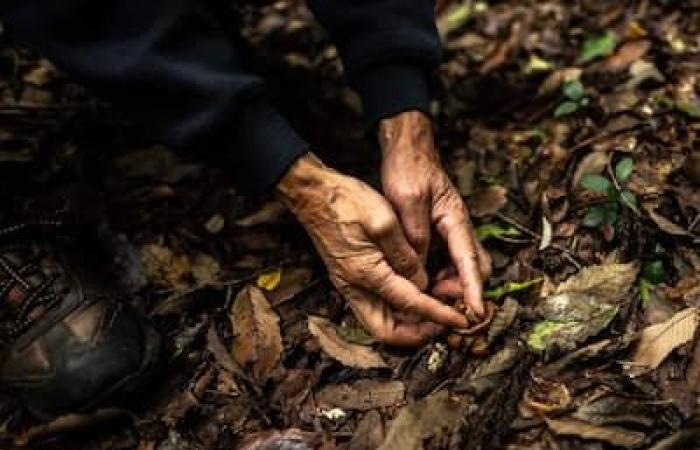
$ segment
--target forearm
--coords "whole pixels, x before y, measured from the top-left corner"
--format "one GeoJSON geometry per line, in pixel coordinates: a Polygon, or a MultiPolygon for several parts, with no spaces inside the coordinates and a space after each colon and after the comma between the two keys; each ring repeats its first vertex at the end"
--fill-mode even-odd
{"type": "Polygon", "coordinates": [[[189,148],[206,140],[216,145],[222,161],[227,162],[239,180],[248,181],[251,188],[261,190],[272,186],[291,162],[307,149],[306,145],[265,100],[261,79],[245,72],[235,48],[213,17],[196,2],[188,0],[105,0],[98,2],[86,0],[19,0],[2,17],[16,37],[47,57],[72,76],[112,103],[144,128],[150,138],[178,148],[189,148]]]}

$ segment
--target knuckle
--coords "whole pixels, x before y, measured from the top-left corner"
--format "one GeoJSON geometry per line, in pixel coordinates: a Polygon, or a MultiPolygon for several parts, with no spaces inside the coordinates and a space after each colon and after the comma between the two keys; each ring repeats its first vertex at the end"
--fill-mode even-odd
{"type": "Polygon", "coordinates": [[[374,215],[376,216],[372,218],[371,228],[376,235],[381,236],[385,236],[391,233],[395,229],[397,222],[395,218],[392,214],[388,213],[382,213],[374,215]]]}

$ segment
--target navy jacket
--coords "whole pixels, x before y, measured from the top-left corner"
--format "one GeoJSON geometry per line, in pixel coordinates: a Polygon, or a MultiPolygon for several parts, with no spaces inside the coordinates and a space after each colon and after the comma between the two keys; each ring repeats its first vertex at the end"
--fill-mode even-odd
{"type": "MultiPolygon", "coordinates": [[[[211,13],[195,0],[16,0],[3,6],[2,20],[19,40],[43,54],[61,68],[127,113],[152,133],[154,138],[177,148],[185,148],[216,133],[226,136],[225,159],[231,161],[239,173],[245,174],[243,184],[258,192],[269,189],[297,157],[308,150],[307,144],[266,101],[261,79],[242,70],[239,54],[211,13]]],[[[428,101],[426,74],[439,60],[440,46],[434,23],[433,2],[429,0],[308,0],[309,5],[319,20],[330,32],[339,50],[350,84],[361,96],[367,118],[370,122],[409,109],[427,110],[428,101]]]]}

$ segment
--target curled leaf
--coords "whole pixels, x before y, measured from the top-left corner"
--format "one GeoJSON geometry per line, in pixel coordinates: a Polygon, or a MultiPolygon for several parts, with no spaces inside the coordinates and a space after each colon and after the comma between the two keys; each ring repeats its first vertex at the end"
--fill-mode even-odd
{"type": "Polygon", "coordinates": [[[338,334],[334,325],[326,319],[316,316],[310,316],[308,320],[308,328],[310,333],[316,337],[320,345],[327,354],[338,361],[347,366],[361,368],[384,368],[388,365],[377,352],[371,348],[365,346],[349,343],[343,340],[338,334]]]}

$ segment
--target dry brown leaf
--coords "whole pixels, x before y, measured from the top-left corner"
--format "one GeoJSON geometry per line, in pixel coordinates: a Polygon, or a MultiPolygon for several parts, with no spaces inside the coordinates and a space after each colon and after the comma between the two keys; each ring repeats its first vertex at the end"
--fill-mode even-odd
{"type": "Polygon", "coordinates": [[[293,298],[312,284],[313,272],[307,267],[293,267],[291,268],[285,268],[281,275],[281,279],[278,285],[272,290],[264,293],[272,305],[278,305],[293,298]]]}
{"type": "Polygon", "coordinates": [[[627,368],[627,373],[632,376],[637,376],[657,368],[674,349],[690,341],[694,336],[700,320],[700,311],[696,308],[686,308],[664,322],[647,327],[642,332],[641,337],[631,361],[627,368]]]}
{"type": "Polygon", "coordinates": [[[361,368],[384,368],[388,366],[382,358],[380,354],[373,349],[365,346],[348,343],[338,336],[335,326],[331,322],[324,318],[316,316],[310,316],[308,320],[308,328],[310,333],[316,337],[320,345],[327,354],[338,361],[347,366],[361,368]]]}
{"type": "Polygon", "coordinates": [[[250,227],[277,222],[282,216],[286,210],[283,204],[278,201],[270,201],[262,205],[262,206],[259,210],[249,215],[235,221],[235,225],[242,227],[250,227]]]}
{"type": "Polygon", "coordinates": [[[185,255],[178,255],[168,248],[160,245],[152,243],[144,245],[141,250],[141,258],[143,263],[146,276],[148,281],[158,286],[166,287],[175,290],[183,290],[187,288],[187,279],[191,271],[192,266],[189,258],[185,255]]]}
{"type": "Polygon", "coordinates": [[[346,450],[374,450],[379,447],[384,439],[384,426],[381,415],[378,411],[372,410],[366,413],[358,425],[354,435],[347,445],[346,450]]]}
{"type": "Polygon", "coordinates": [[[611,426],[600,426],[592,425],[586,422],[570,419],[551,419],[545,418],[547,424],[549,428],[554,434],[562,436],[573,436],[588,440],[596,440],[627,448],[634,448],[638,447],[644,443],[646,437],[644,433],[635,431],[628,430],[624,428],[611,426]]]}
{"type": "Polygon", "coordinates": [[[651,47],[650,41],[646,40],[636,40],[634,41],[628,42],[619,47],[615,53],[606,58],[603,64],[604,69],[613,72],[619,72],[627,69],[634,62],[643,58],[651,47]]]}
{"type": "Polygon", "coordinates": [[[617,303],[629,290],[636,279],[639,268],[638,263],[633,262],[624,264],[616,263],[592,266],[585,268],[557,286],[554,294],[582,292],[595,297],[597,301],[608,303],[617,303]]]}
{"type": "Polygon", "coordinates": [[[507,189],[502,186],[492,186],[476,192],[468,200],[470,214],[474,217],[482,217],[494,214],[500,211],[507,203],[507,189]]]}
{"type": "Polygon", "coordinates": [[[250,368],[253,378],[258,381],[264,381],[271,375],[280,359],[283,348],[279,325],[279,318],[270,306],[262,291],[254,286],[248,286],[239,292],[233,304],[230,317],[232,323],[234,338],[232,354],[237,363],[243,367],[250,368]]]}
{"type": "Polygon", "coordinates": [[[601,174],[605,169],[609,160],[609,154],[604,152],[598,152],[594,151],[582,158],[575,171],[573,176],[571,186],[574,188],[578,187],[581,180],[584,176],[591,174],[601,174]]]}
{"type": "Polygon", "coordinates": [[[574,67],[567,68],[563,68],[553,72],[547,77],[541,85],[538,92],[539,96],[545,96],[553,94],[559,91],[560,87],[564,82],[578,80],[582,73],[582,69],[574,67]]]}
{"type": "Polygon", "coordinates": [[[405,386],[403,382],[399,381],[393,381],[369,379],[364,379],[348,384],[330,385],[322,389],[315,397],[316,405],[321,408],[340,408],[350,410],[356,410],[365,411],[381,407],[395,406],[404,402],[405,398],[405,386]]]}
{"type": "Polygon", "coordinates": [[[669,234],[679,236],[686,236],[691,235],[684,228],[676,224],[670,220],[658,213],[655,210],[658,205],[652,202],[650,203],[644,203],[643,206],[644,210],[649,214],[649,216],[656,224],[661,230],[669,234]]]}
{"type": "Polygon", "coordinates": [[[403,408],[391,425],[384,442],[378,450],[423,450],[422,440],[435,435],[443,430],[451,430],[461,422],[465,407],[464,402],[452,400],[446,390],[442,390],[427,397],[420,401],[411,404],[403,408]]]}

